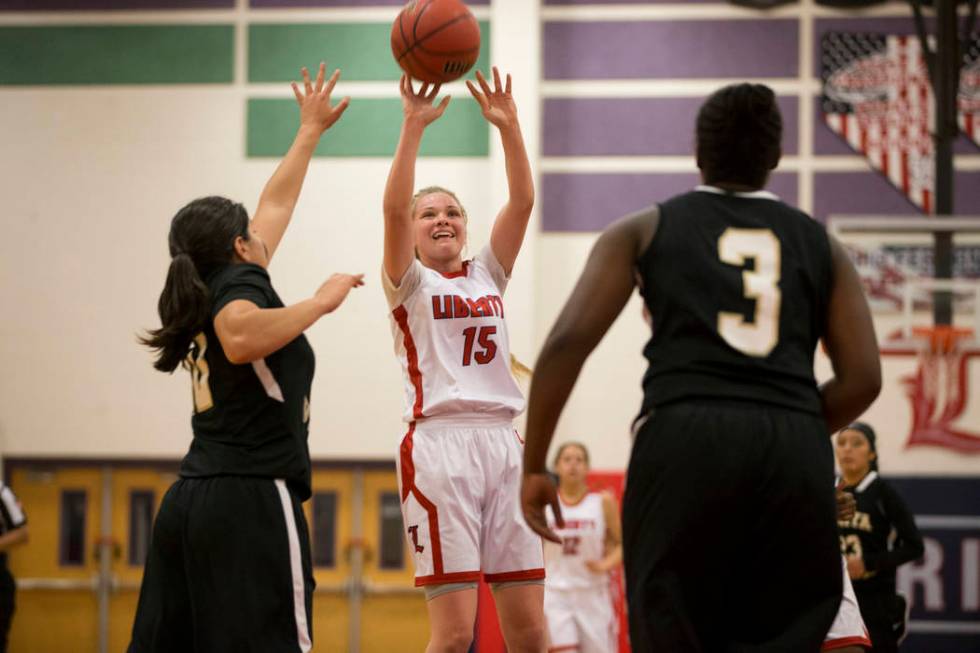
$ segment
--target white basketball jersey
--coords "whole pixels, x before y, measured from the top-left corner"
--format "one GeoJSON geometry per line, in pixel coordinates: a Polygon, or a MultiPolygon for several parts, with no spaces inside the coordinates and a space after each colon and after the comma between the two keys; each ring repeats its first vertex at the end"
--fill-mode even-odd
{"type": "Polygon", "coordinates": [[[452,276],[424,267],[416,258],[406,272],[399,287],[395,288],[382,269],[382,276],[389,305],[395,352],[404,372],[406,402],[405,421],[455,414],[475,414],[512,419],[524,411],[524,398],[510,370],[509,340],[502,299],[508,279],[488,244],[473,260],[464,262],[463,271],[452,276]]]}
{"type": "Polygon", "coordinates": [[[550,506],[546,506],[546,516],[549,526],[563,539],[561,546],[545,540],[545,557],[546,583],[548,588],[564,590],[592,588],[609,583],[608,575],[594,573],[585,566],[586,561],[601,559],[604,555],[606,527],[601,493],[588,493],[578,504],[570,505],[558,498],[566,527],[556,529],[554,515],[550,506]]]}

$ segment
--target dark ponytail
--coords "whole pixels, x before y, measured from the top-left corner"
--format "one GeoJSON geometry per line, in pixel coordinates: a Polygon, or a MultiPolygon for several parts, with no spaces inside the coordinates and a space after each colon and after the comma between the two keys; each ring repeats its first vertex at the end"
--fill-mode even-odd
{"type": "Polygon", "coordinates": [[[140,338],[141,343],[159,352],[153,367],[164,372],[172,372],[186,359],[194,338],[206,325],[210,317],[210,294],[204,280],[216,269],[233,261],[234,254],[234,242],[239,235],[248,241],[248,215],[243,206],[221,197],[206,197],[192,202],[180,210],[172,220],[169,236],[169,247],[172,258],[163,290],[158,301],[158,311],[162,324],[161,328],[150,330],[140,338]]]}
{"type": "Polygon", "coordinates": [[[697,160],[706,184],[736,183],[760,189],[766,184],[770,171],[777,166],[781,153],[782,119],[774,92],[765,85],[743,83],[724,87],[710,96],[699,110],[696,123],[697,160]]]}

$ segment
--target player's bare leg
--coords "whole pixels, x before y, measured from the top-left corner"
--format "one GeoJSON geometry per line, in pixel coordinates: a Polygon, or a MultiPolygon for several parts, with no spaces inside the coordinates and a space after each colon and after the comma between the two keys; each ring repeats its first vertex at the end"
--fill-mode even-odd
{"type": "Polygon", "coordinates": [[[437,596],[427,602],[430,627],[430,640],[425,653],[466,653],[472,643],[474,626],[477,610],[477,590],[475,588],[455,591],[437,596]]]}
{"type": "Polygon", "coordinates": [[[541,653],[545,651],[547,638],[543,608],[544,592],[544,584],[532,584],[506,585],[494,590],[494,596],[503,636],[509,653],[541,653]]]}

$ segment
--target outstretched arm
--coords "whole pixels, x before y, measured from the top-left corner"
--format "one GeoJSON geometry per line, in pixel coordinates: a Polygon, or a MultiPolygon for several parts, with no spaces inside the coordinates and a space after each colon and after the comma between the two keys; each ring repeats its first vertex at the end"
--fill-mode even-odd
{"type": "Polygon", "coordinates": [[[492,90],[480,71],[476,71],[476,77],[482,92],[478,91],[471,81],[467,81],[467,87],[480,105],[484,116],[489,122],[498,128],[503,146],[509,195],[507,202],[496,217],[491,234],[491,247],[495,256],[509,277],[524,239],[534,202],[534,192],[533,177],[517,115],[516,105],[511,92],[512,83],[510,73],[506,77],[506,84],[502,87],[500,75],[497,67],[493,67],[494,86],[492,90]]]}
{"type": "Polygon", "coordinates": [[[530,392],[524,456],[524,478],[522,488],[522,508],[529,526],[547,540],[559,541],[557,535],[548,529],[544,514],[544,505],[552,505],[558,524],[562,524],[556,490],[545,472],[545,462],[556,424],[584,363],[625,306],[635,286],[634,265],[645,244],[649,242],[655,223],[648,212],[624,217],[606,229],[594,246],[581,276],[545,343],[536,364],[530,392]]]}
{"type": "Polygon", "coordinates": [[[828,310],[828,321],[824,342],[833,367],[834,377],[820,387],[824,417],[831,433],[836,432],[861,415],[878,395],[881,387],[881,375],[879,351],[872,318],[858,275],[845,250],[835,238],[829,235],[833,270],[833,281],[828,310]]]}
{"type": "Polygon", "coordinates": [[[425,128],[444,113],[451,96],[446,96],[438,106],[432,106],[441,86],[424,83],[416,94],[409,76],[403,75],[400,82],[400,88],[403,105],[404,118],[398,144],[386,184],[383,205],[385,223],[383,265],[385,273],[396,287],[401,285],[401,280],[414,259],[414,243],[411,226],[412,218],[410,211],[415,181],[415,164],[425,128]]]}
{"type": "Polygon", "coordinates": [[[300,126],[293,143],[262,192],[251,224],[266,244],[270,261],[277,248],[292,217],[312,155],[323,133],[339,119],[349,104],[350,98],[345,96],[336,106],[331,106],[330,95],[340,75],[340,70],[335,70],[330,79],[325,82],[325,64],[321,62],[315,82],[311,82],[308,70],[303,67],[304,92],[300,91],[296,83],[291,84],[300,108],[300,126]]]}

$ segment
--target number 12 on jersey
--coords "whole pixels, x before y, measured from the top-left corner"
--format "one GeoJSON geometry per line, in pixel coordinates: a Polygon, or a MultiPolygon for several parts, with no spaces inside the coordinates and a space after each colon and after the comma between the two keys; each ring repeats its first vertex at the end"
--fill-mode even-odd
{"type": "Polygon", "coordinates": [[[480,365],[486,365],[493,360],[497,352],[497,345],[491,337],[496,334],[497,326],[474,327],[465,328],[463,332],[464,340],[464,346],[462,366],[470,366],[473,361],[480,365]],[[483,350],[474,352],[474,342],[483,350]]]}
{"type": "Polygon", "coordinates": [[[750,356],[765,357],[775,348],[779,337],[779,318],[781,302],[781,292],[779,286],[781,267],[781,249],[780,242],[770,229],[749,229],[727,228],[718,241],[718,252],[721,262],[741,267],[749,257],[754,260],[754,269],[742,271],[744,297],[755,300],[755,311],[752,321],[746,321],[741,313],[718,312],[717,331],[730,346],[750,356]]]}

